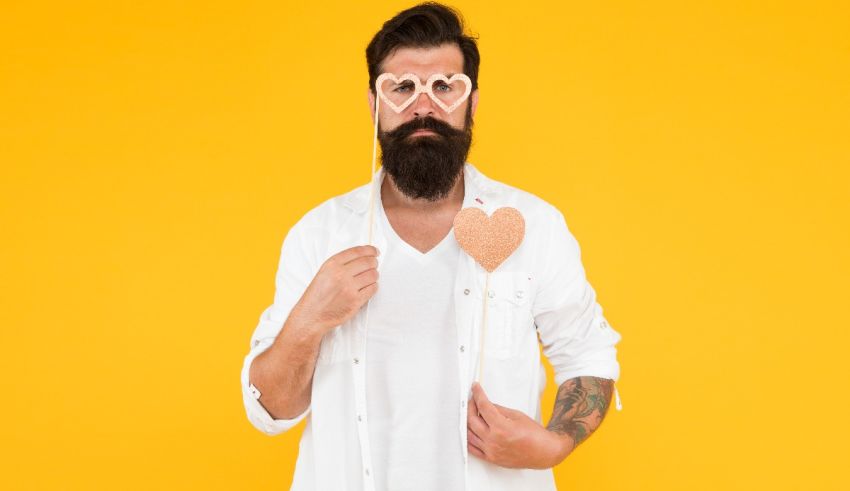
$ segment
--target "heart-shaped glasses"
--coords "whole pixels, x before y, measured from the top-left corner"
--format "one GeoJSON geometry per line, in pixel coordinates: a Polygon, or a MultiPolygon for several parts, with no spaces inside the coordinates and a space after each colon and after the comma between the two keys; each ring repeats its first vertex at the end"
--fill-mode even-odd
{"type": "Polygon", "coordinates": [[[375,80],[376,91],[380,98],[396,113],[400,113],[414,101],[420,93],[425,92],[445,113],[450,113],[463,103],[471,92],[471,81],[468,76],[462,73],[455,74],[450,77],[438,73],[431,75],[424,85],[416,74],[407,73],[398,78],[393,73],[383,73],[375,80]],[[388,88],[388,93],[384,92],[384,83],[388,80],[392,82],[388,88]],[[464,89],[460,87],[462,82],[464,89]]]}

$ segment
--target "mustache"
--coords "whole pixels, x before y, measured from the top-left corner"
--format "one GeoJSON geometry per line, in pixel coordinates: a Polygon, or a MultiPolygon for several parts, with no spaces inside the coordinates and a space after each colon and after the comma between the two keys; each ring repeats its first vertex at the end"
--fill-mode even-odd
{"type": "Polygon", "coordinates": [[[425,117],[423,118],[418,118],[400,125],[392,131],[386,132],[386,136],[396,140],[405,138],[418,130],[429,130],[441,136],[448,138],[461,134],[464,131],[459,130],[444,122],[431,117],[425,117]]]}

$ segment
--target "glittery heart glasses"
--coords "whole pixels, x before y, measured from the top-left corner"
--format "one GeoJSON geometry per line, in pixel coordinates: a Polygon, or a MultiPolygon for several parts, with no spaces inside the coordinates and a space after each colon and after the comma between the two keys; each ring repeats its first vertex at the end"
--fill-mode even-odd
{"type": "Polygon", "coordinates": [[[416,74],[406,73],[399,78],[391,73],[383,73],[375,80],[376,91],[380,98],[396,113],[400,113],[414,101],[420,93],[425,92],[445,113],[451,113],[466,100],[471,92],[471,81],[468,76],[462,73],[455,74],[450,77],[438,73],[432,74],[424,85],[416,74]],[[389,93],[384,92],[384,85],[387,80],[392,82],[389,86],[389,93]],[[460,89],[461,82],[464,86],[464,91],[460,89]]]}

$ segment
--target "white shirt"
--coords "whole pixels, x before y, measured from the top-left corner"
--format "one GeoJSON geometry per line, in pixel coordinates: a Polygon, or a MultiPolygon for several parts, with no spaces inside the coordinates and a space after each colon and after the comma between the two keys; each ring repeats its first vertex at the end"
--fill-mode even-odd
{"type": "MultiPolygon", "coordinates": [[[[594,376],[618,381],[620,370],[615,346],[622,338],[605,319],[581,264],[579,244],[567,227],[563,214],[550,204],[528,192],[488,178],[467,161],[464,167],[464,208],[476,206],[489,215],[504,205],[518,209],[525,219],[525,236],[518,249],[490,275],[488,292],[484,292],[486,271],[459,247],[452,291],[457,369],[454,401],[443,401],[455,409],[458,438],[447,441],[432,439],[432,452],[450,445],[460,446],[466,491],[556,490],[551,469],[505,469],[467,454],[466,405],[476,373],[479,355],[483,354],[482,386],[492,402],[522,411],[540,423],[540,397],[547,380],[539,354],[538,341],[554,369],[556,385],[577,376],[594,376]],[[482,303],[485,293],[488,297],[486,341],[480,354],[483,313],[482,303]]],[[[274,420],[258,401],[259,393],[247,378],[251,361],[273,343],[289,313],[326,259],[350,246],[368,244],[370,183],[378,192],[385,172],[382,167],[369,183],[325,201],[306,213],[290,230],[284,239],[277,272],[274,302],[264,310],[253,333],[241,373],[243,400],[250,423],[268,435],[281,434],[307,417],[307,423],[302,436],[291,490],[377,491],[372,457],[387,450],[370,448],[371,415],[366,393],[368,311],[371,315],[371,300],[345,324],[335,327],[323,338],[314,372],[310,406],[301,415],[289,420],[274,420]]],[[[388,249],[389,240],[385,228],[376,225],[372,243],[382,252],[388,249]]],[[[380,254],[378,269],[382,279],[386,255],[380,254]]],[[[617,409],[621,408],[616,387],[617,409]]]]}
{"type": "Polygon", "coordinates": [[[452,294],[457,267],[459,246],[450,230],[439,244],[423,254],[399,237],[388,221],[378,196],[377,226],[382,227],[387,242],[379,280],[379,289],[369,303],[366,355],[366,396],[375,489],[460,491],[464,489],[464,461],[457,430],[459,417],[454,402],[459,391],[456,325],[452,294]]]}

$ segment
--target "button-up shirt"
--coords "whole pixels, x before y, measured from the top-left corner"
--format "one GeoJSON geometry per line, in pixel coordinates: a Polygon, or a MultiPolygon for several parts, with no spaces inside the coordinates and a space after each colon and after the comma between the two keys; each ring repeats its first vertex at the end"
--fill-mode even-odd
{"type": "MultiPolygon", "coordinates": [[[[568,228],[564,216],[556,207],[530,193],[492,179],[467,162],[464,166],[464,196],[462,208],[479,207],[489,216],[500,207],[515,207],[525,219],[525,234],[520,246],[490,274],[460,248],[453,293],[458,346],[456,350],[459,388],[456,400],[444,402],[455,407],[458,414],[458,438],[452,441],[433,441],[436,450],[445,445],[461,445],[467,491],[556,490],[552,469],[508,469],[469,456],[467,449],[466,405],[481,362],[481,383],[491,402],[521,411],[541,423],[540,398],[547,382],[539,347],[553,367],[556,385],[580,375],[619,380],[619,368],[615,346],[622,336],[608,324],[584,271],[578,243],[568,228]],[[485,318],[483,304],[485,297],[488,311],[485,318]]],[[[247,377],[253,359],[272,345],[290,312],[326,259],[344,249],[369,243],[369,217],[370,191],[378,193],[385,173],[382,167],[369,183],[325,201],[307,212],[287,233],[282,246],[275,282],[276,289],[273,303],[263,311],[252,336],[241,374],[243,400],[248,419],[255,428],[271,436],[285,432],[306,418],[291,490],[375,490],[370,449],[365,374],[369,302],[350,319],[327,333],[322,339],[313,377],[310,406],[293,419],[274,419],[259,402],[260,393],[247,377]]],[[[387,243],[386,230],[376,227],[371,243],[383,251],[387,243]]],[[[379,274],[383,257],[378,256],[379,274]]]]}

